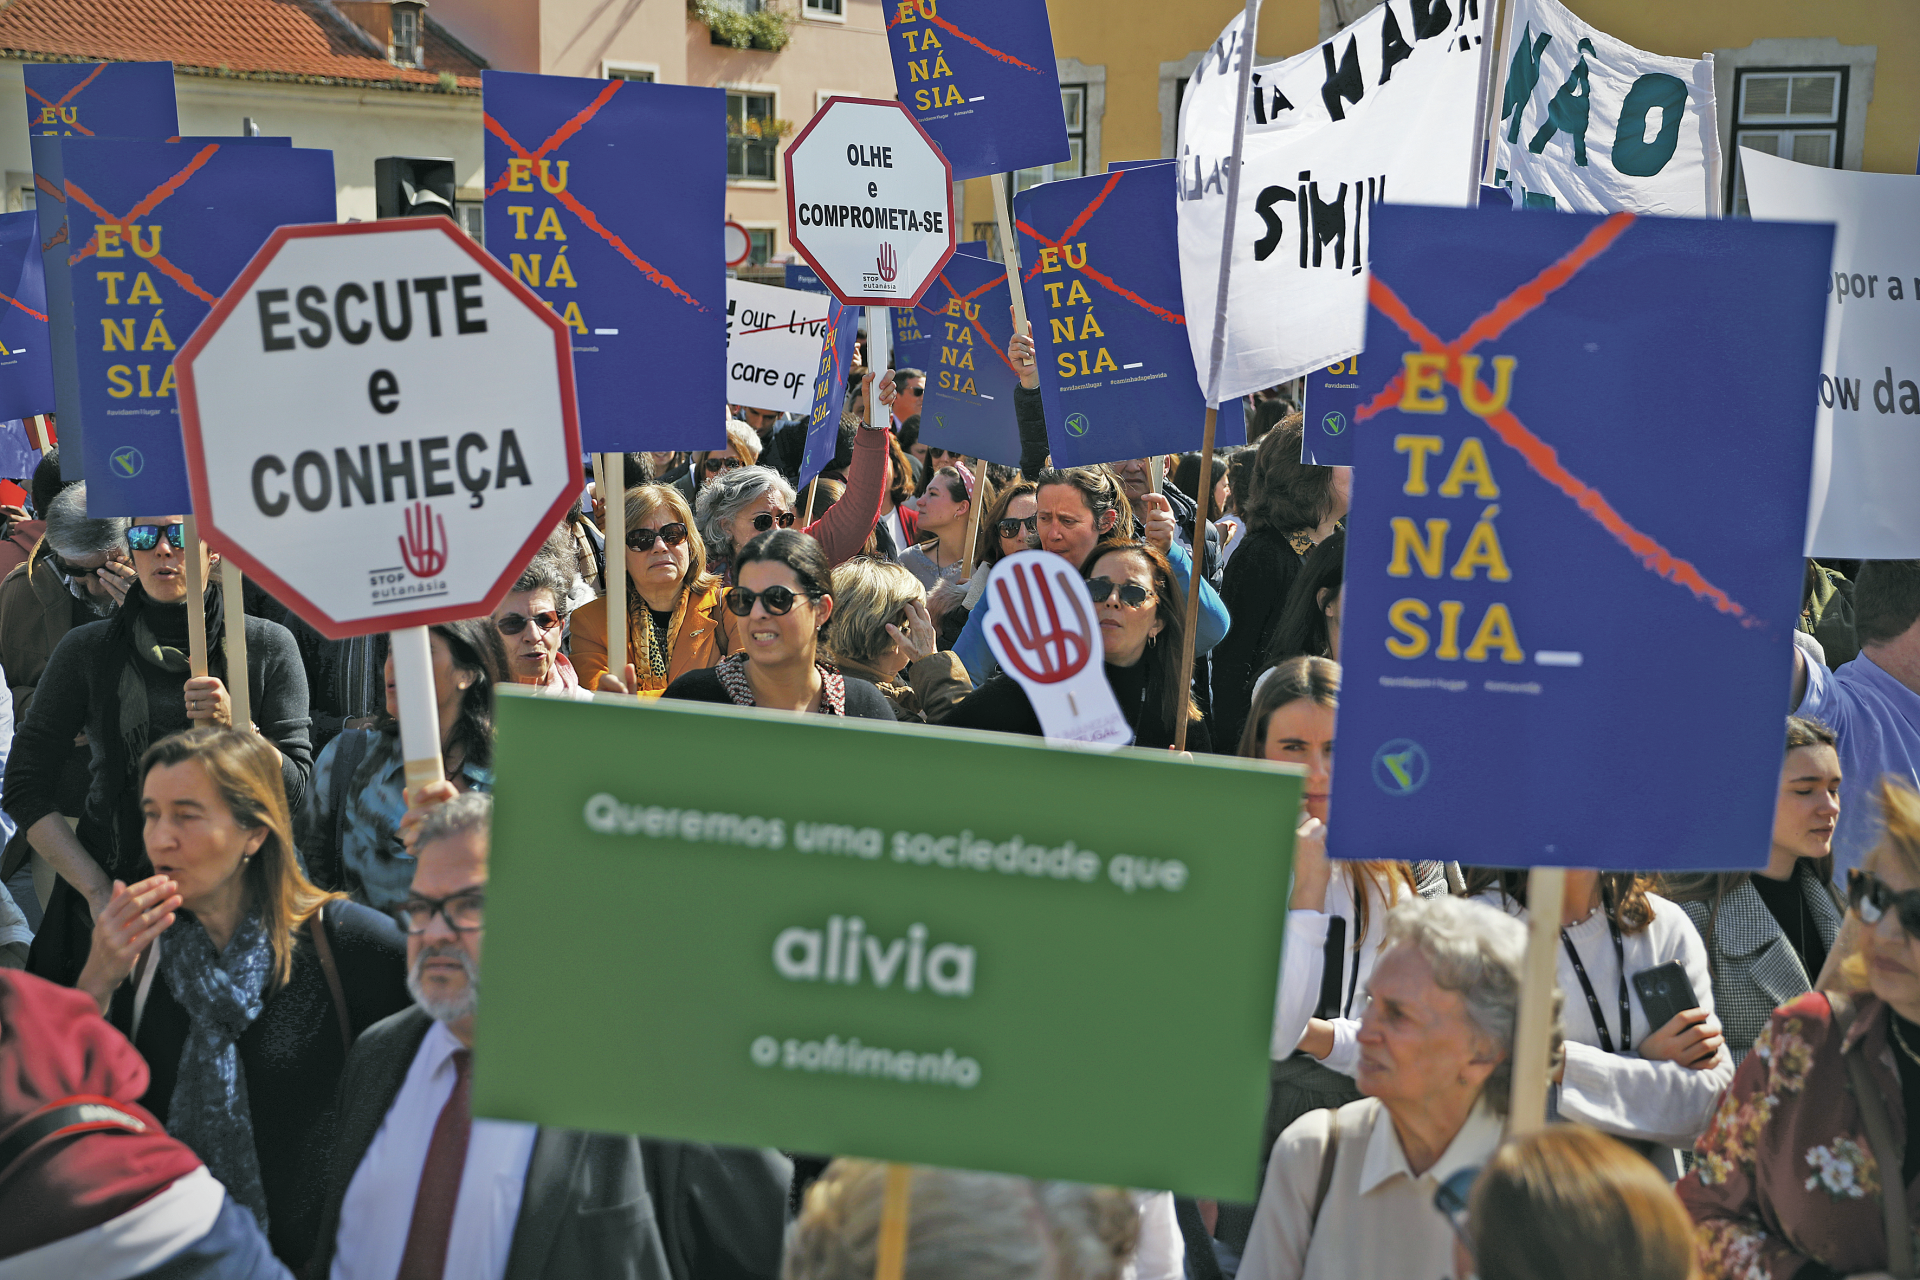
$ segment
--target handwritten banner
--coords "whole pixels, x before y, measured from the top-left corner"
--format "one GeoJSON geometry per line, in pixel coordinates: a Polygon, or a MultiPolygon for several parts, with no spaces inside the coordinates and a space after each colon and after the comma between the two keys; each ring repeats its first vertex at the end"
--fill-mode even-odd
{"type": "Polygon", "coordinates": [[[1832,228],[1824,225],[1567,214],[1551,217],[1398,205],[1379,209],[1355,463],[1364,473],[1350,517],[1343,635],[1342,766],[1334,781],[1331,851],[1342,858],[1408,857],[1408,832],[1418,832],[1418,856],[1491,865],[1750,870],[1766,858],[1780,763],[1780,703],[1799,606],[1815,413],[1800,389],[1817,381],[1832,228]],[[1658,728],[1622,736],[1625,707],[1658,708],[1658,728]],[[1685,315],[1652,299],[1686,299],[1685,315]]]}
{"type": "Polygon", "coordinates": [[[899,98],[946,155],[958,180],[1069,160],[1073,155],[1066,128],[1048,13],[1043,0],[886,0],[887,32],[899,98]]]}
{"type": "Polygon", "coordinates": [[[813,401],[813,383],[828,325],[828,300],[806,292],[729,278],[727,288],[728,403],[783,413],[808,413],[813,401]]]}
{"type": "Polygon", "coordinates": [[[36,211],[28,210],[0,216],[0,420],[12,420],[56,411],[45,282],[36,211]]]}
{"type": "Polygon", "coordinates": [[[489,71],[483,73],[487,242],[490,249],[571,326],[583,448],[590,452],[722,449],[726,414],[725,93],[719,89],[489,71]]]}
{"type": "Polygon", "coordinates": [[[933,335],[919,439],[930,446],[1009,465],[1019,465],[1020,445],[1013,395],[1020,381],[1004,353],[1012,335],[1010,294],[1004,265],[956,253],[923,296],[916,310],[933,335]]]}

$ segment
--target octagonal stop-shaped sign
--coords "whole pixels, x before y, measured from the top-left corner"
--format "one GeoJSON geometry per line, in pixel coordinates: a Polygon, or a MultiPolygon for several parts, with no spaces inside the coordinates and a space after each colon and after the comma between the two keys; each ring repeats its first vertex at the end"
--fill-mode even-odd
{"type": "Polygon", "coordinates": [[[279,228],[265,244],[175,360],[192,499],[205,537],[309,622],[333,639],[488,614],[567,510],[582,484],[569,329],[541,301],[447,219],[433,217],[279,228]]]}
{"type": "Polygon", "coordinates": [[[785,157],[791,240],[842,303],[884,306],[913,306],[956,249],[951,166],[932,139],[899,102],[837,97],[829,99],[788,147],[785,157]]]}

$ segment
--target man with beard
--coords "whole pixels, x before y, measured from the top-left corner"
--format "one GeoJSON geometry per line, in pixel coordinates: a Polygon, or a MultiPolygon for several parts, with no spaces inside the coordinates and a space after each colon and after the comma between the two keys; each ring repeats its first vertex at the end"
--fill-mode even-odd
{"type": "MultiPolygon", "coordinates": [[[[434,806],[419,823],[414,880],[402,913],[408,930],[409,986],[418,1006],[371,1026],[354,1045],[340,1087],[338,1139],[324,1189],[326,1205],[317,1252],[307,1274],[337,1280],[460,1277],[478,1280],[571,1280],[613,1275],[662,1280],[747,1280],[778,1275],[792,1166],[777,1153],[588,1133],[470,1117],[471,1050],[484,922],[491,796],[471,791],[434,806]]],[[[422,789],[427,804],[451,790],[442,784],[422,789]]]]}

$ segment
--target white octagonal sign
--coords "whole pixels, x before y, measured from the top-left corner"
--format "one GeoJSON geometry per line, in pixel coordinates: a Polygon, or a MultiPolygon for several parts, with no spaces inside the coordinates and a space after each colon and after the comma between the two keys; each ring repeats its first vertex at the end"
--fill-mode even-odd
{"type": "Polygon", "coordinates": [[[566,513],[582,482],[569,329],[534,295],[444,217],[282,227],[267,241],[174,362],[193,502],[205,537],[300,615],[333,639],[486,614],[511,587],[516,573],[566,513]]]}
{"type": "Polygon", "coordinates": [[[846,305],[912,306],[956,251],[951,164],[922,128],[899,102],[838,97],[829,99],[785,151],[790,239],[834,294],[846,305]]]}

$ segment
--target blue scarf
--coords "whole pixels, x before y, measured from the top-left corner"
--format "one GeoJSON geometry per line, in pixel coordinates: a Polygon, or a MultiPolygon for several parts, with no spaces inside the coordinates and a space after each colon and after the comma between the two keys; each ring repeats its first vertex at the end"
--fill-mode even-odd
{"type": "Polygon", "coordinates": [[[169,1108],[167,1131],[187,1144],[239,1203],[254,1213],[264,1233],[268,1225],[268,1213],[251,1119],[245,1072],[235,1043],[262,1011],[272,960],[269,940],[257,914],[250,914],[239,924],[224,953],[217,952],[207,932],[191,913],[181,912],[167,933],[161,956],[161,971],[177,1003],[186,1011],[191,1022],[169,1108]]]}

